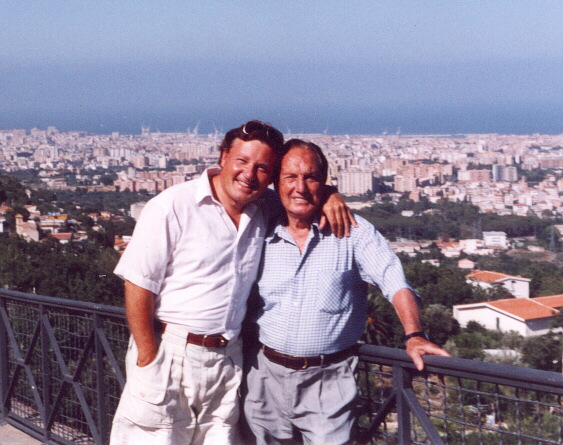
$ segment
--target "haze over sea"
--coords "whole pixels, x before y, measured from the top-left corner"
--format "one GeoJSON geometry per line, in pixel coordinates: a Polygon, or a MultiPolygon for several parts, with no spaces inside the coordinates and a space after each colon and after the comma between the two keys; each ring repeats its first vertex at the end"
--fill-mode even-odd
{"type": "Polygon", "coordinates": [[[563,134],[563,3],[559,0],[526,1],[502,0],[475,2],[385,0],[297,0],[290,2],[266,2],[258,0],[231,2],[188,1],[155,2],[131,0],[86,2],[43,0],[35,2],[2,2],[3,23],[0,27],[0,129],[56,126],[61,131],[79,130],[95,133],[139,134],[143,125],[152,131],[181,132],[197,127],[199,133],[223,132],[253,118],[270,122],[285,133],[370,134],[455,134],[460,133],[563,134]]]}

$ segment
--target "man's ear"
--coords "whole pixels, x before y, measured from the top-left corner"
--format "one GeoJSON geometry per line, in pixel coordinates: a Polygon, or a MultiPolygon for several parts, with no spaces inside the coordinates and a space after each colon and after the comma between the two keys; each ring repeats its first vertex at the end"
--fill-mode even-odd
{"type": "Polygon", "coordinates": [[[220,167],[223,167],[224,159],[227,154],[228,154],[228,150],[226,149],[221,152],[219,162],[220,167]]]}

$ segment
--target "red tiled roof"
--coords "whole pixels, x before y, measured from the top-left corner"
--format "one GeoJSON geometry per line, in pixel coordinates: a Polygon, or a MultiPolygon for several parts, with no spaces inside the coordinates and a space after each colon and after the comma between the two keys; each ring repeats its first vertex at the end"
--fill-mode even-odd
{"type": "Polygon", "coordinates": [[[489,282],[494,282],[506,279],[515,278],[522,280],[531,281],[528,279],[520,276],[516,276],[500,273],[498,272],[477,270],[467,275],[467,278],[478,281],[489,282]]]}
{"type": "Polygon", "coordinates": [[[72,233],[54,233],[49,235],[52,236],[50,237],[60,240],[70,240],[72,236],[72,233]]]}
{"type": "Polygon", "coordinates": [[[558,294],[560,295],[556,295],[541,297],[537,297],[532,300],[547,306],[548,306],[554,309],[559,309],[563,307],[563,294],[558,294]]]}
{"type": "Polygon", "coordinates": [[[514,298],[506,299],[487,302],[488,305],[513,315],[526,320],[532,320],[534,319],[551,317],[557,315],[558,311],[535,300],[538,299],[514,298]]]}

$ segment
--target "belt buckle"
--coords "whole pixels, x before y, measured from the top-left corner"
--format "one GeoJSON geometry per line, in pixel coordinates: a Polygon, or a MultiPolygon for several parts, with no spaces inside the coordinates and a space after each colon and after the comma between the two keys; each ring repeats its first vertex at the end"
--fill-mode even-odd
{"type": "Polygon", "coordinates": [[[226,346],[226,345],[228,341],[222,336],[218,337],[220,338],[220,347],[222,347],[226,346]]]}
{"type": "Polygon", "coordinates": [[[303,364],[300,369],[306,369],[308,368],[308,364],[306,356],[305,358],[303,358],[304,363],[303,364]]]}

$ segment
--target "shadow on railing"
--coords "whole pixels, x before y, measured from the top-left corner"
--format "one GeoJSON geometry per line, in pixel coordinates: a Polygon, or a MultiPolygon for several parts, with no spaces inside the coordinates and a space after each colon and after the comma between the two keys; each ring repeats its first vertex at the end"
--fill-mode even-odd
{"type": "MultiPolygon", "coordinates": [[[[363,344],[360,348],[358,383],[361,391],[360,418],[357,441],[362,443],[415,444],[561,444],[563,440],[563,415],[561,405],[563,390],[563,376],[556,373],[450,358],[427,356],[425,360],[427,371],[423,374],[416,371],[405,351],[363,344]]],[[[123,368],[129,335],[123,309],[4,290],[0,290],[0,414],[2,419],[44,442],[67,444],[107,444],[112,420],[124,382],[123,368]]]]}

